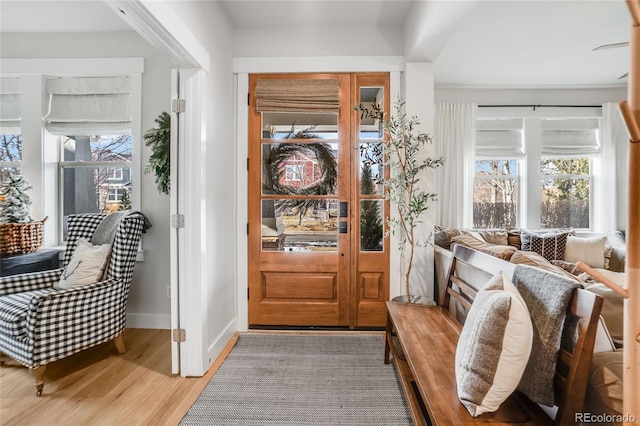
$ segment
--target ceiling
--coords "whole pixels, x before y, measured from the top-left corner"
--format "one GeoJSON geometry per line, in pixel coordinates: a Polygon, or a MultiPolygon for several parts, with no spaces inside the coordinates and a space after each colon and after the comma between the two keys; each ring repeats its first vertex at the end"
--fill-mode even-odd
{"type": "MultiPolygon", "coordinates": [[[[431,53],[437,86],[550,87],[602,87],[626,84],[626,79],[618,80],[629,68],[629,47],[592,51],[599,45],[629,41],[630,16],[624,0],[562,0],[558,1],[484,0],[457,1],[353,0],[311,0],[299,1],[243,0],[224,0],[223,4],[231,22],[237,28],[290,26],[348,26],[375,25],[403,32],[420,6],[430,14],[421,29],[424,44],[432,43],[431,53]],[[458,11],[448,11],[444,20],[443,9],[456,7],[458,11]],[[430,31],[438,36],[426,36],[430,31]],[[446,28],[440,28],[446,19],[446,28]]],[[[71,1],[21,1],[1,0],[0,5],[0,32],[67,32],[126,31],[131,30],[121,18],[99,0],[71,1]]]]}

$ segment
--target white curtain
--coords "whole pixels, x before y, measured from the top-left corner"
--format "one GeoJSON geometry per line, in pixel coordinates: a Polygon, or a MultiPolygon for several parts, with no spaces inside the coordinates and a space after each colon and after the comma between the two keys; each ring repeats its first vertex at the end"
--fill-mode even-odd
{"type": "Polygon", "coordinates": [[[92,77],[46,78],[46,88],[49,99],[49,108],[45,118],[47,130],[52,134],[63,135],[89,136],[104,134],[125,134],[130,133],[132,117],[132,108],[130,96],[132,89],[131,77],[125,76],[117,77],[92,77]]]}
{"type": "Polygon", "coordinates": [[[627,213],[628,181],[628,144],[630,137],[617,103],[605,103],[602,107],[603,116],[601,129],[603,184],[604,188],[603,195],[603,203],[604,207],[603,218],[604,230],[626,229],[627,213]]]}
{"type": "Polygon", "coordinates": [[[439,201],[436,212],[436,224],[447,227],[472,227],[472,190],[473,186],[477,105],[472,103],[436,103],[434,139],[437,155],[445,158],[444,166],[437,170],[437,192],[439,201]]]}

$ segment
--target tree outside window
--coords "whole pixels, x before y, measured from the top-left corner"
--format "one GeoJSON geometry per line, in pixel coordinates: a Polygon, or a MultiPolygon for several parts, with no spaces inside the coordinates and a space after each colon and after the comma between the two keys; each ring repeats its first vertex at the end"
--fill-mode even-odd
{"type": "Polygon", "coordinates": [[[591,179],[589,158],[564,158],[562,159],[542,159],[540,171],[542,176],[541,189],[541,228],[590,228],[589,217],[591,179]]]}
{"type": "Polygon", "coordinates": [[[12,174],[14,174],[20,171],[20,166],[22,155],[22,135],[18,133],[13,133],[9,134],[1,133],[0,136],[0,182],[4,181],[12,174]]]}

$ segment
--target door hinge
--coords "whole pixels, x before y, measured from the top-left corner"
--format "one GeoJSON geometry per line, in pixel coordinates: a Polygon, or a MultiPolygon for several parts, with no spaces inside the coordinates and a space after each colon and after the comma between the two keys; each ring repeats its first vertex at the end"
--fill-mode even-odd
{"type": "Polygon", "coordinates": [[[171,227],[177,229],[184,228],[185,224],[185,216],[182,214],[175,214],[171,216],[171,227]]]}
{"type": "Polygon", "coordinates": [[[172,341],[175,342],[185,342],[186,340],[186,330],[182,328],[178,328],[176,329],[172,329],[172,341]]]}
{"type": "Polygon", "coordinates": [[[247,223],[246,230],[248,236],[249,234],[249,223],[247,223]]]}
{"type": "Polygon", "coordinates": [[[186,108],[186,100],[184,99],[173,99],[172,102],[172,112],[178,114],[185,112],[186,108]]]}
{"type": "Polygon", "coordinates": [[[250,290],[251,289],[247,288],[247,300],[250,300],[250,290]]]}
{"type": "Polygon", "coordinates": [[[250,93],[248,93],[247,96],[247,105],[250,105],[250,93]]]}

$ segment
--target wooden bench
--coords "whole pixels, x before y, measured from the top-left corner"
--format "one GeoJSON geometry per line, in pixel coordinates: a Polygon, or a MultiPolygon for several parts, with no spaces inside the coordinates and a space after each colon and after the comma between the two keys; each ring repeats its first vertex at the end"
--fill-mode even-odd
{"type": "Polygon", "coordinates": [[[516,265],[459,245],[454,249],[447,287],[441,306],[430,307],[396,302],[386,302],[388,310],[385,345],[385,363],[389,363],[392,356],[415,425],[441,425],[445,426],[474,424],[575,425],[575,413],[582,412],[602,298],[585,290],[578,289],[574,292],[567,311],[567,321],[573,316],[579,317],[578,338],[573,352],[561,349],[555,375],[556,408],[543,407],[532,402],[522,394],[516,391],[493,413],[486,413],[473,418],[459,400],[455,375],[455,350],[463,326],[449,309],[450,305],[458,305],[458,317],[470,307],[476,293],[492,276],[502,270],[511,277],[516,265]]]}

